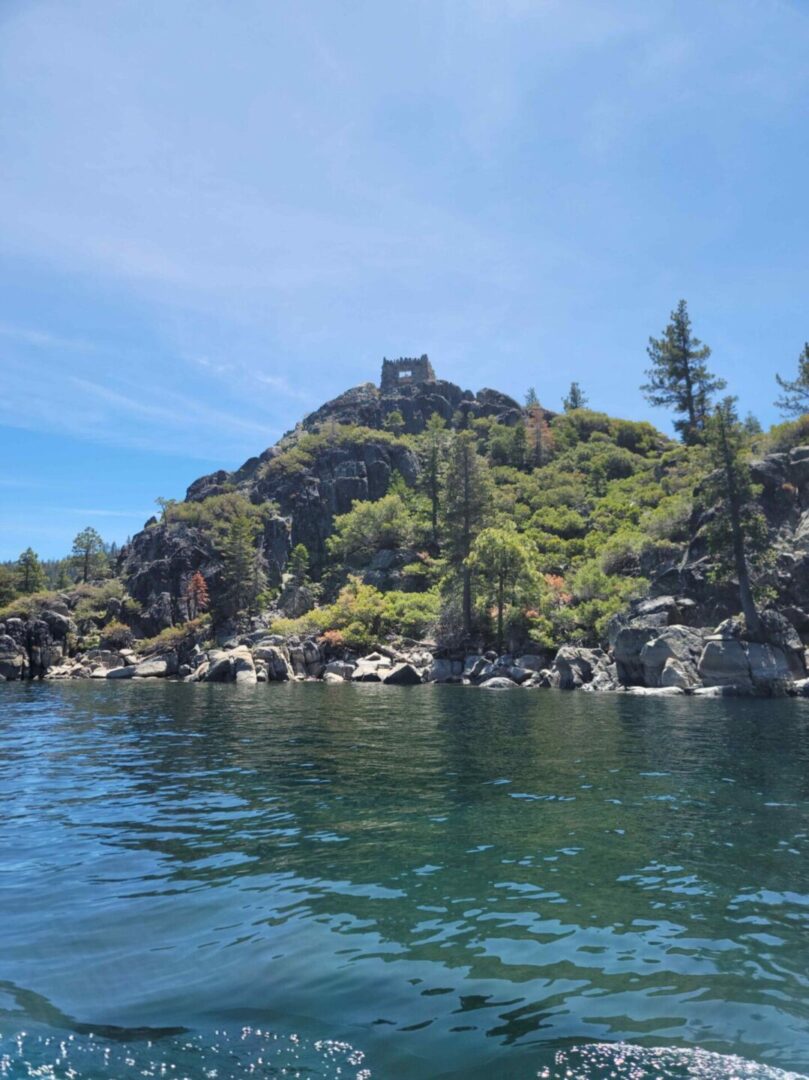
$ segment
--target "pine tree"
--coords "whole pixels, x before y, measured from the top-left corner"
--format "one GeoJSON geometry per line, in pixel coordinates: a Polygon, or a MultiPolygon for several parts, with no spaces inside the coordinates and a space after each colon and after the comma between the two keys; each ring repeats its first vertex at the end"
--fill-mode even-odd
{"type": "Polygon", "coordinates": [[[430,519],[431,541],[434,549],[438,547],[439,533],[439,512],[448,445],[450,437],[444,419],[437,413],[433,413],[428,420],[420,441],[422,467],[421,472],[422,481],[427,496],[430,502],[430,519]]]}
{"type": "Polygon", "coordinates": [[[525,393],[525,407],[528,409],[539,405],[539,399],[535,389],[532,385],[525,393]]]}
{"type": "Polygon", "coordinates": [[[641,388],[650,404],[657,407],[672,407],[681,417],[673,422],[684,443],[691,445],[701,442],[714,394],[725,388],[726,383],[709,372],[706,363],[711,354],[710,348],[692,335],[686,300],[681,300],[671,315],[671,320],[660,339],[650,337],[647,351],[653,365],[646,372],[648,380],[641,388]]]}
{"type": "Polygon", "coordinates": [[[786,417],[797,417],[809,412],[809,343],[808,341],[798,359],[798,373],[795,379],[787,380],[776,374],[776,380],[783,393],[775,402],[776,406],[786,417]]]}
{"type": "Polygon", "coordinates": [[[717,560],[716,577],[726,579],[734,575],[738,584],[740,603],[749,635],[755,639],[761,637],[762,628],[753,593],[750,564],[768,552],[767,524],[755,500],[755,492],[745,454],[747,438],[736,412],[734,397],[726,397],[716,407],[706,426],[706,442],[718,469],[708,477],[703,491],[714,512],[707,529],[708,545],[717,560]]]}
{"type": "Polygon", "coordinates": [[[290,554],[287,569],[294,585],[299,586],[306,584],[308,580],[309,561],[309,553],[304,544],[298,543],[292,550],[290,554]]]}
{"type": "Polygon", "coordinates": [[[20,592],[27,594],[38,592],[43,590],[45,586],[45,573],[38,556],[30,546],[20,556],[17,563],[18,587],[20,592]]]}
{"type": "Polygon", "coordinates": [[[189,617],[193,619],[203,612],[207,610],[210,604],[209,594],[206,579],[198,569],[189,579],[186,588],[186,598],[189,617]]]}
{"type": "Polygon", "coordinates": [[[444,482],[443,505],[444,545],[450,565],[461,573],[463,590],[462,604],[464,633],[469,636],[472,620],[472,590],[471,569],[467,562],[475,538],[483,526],[491,503],[491,481],[487,464],[476,451],[475,437],[470,431],[455,433],[450,443],[444,482]]]}
{"type": "Polygon", "coordinates": [[[69,588],[71,584],[71,581],[68,574],[68,559],[64,559],[59,561],[58,575],[57,573],[56,588],[59,590],[63,590],[69,588]]]}
{"type": "Polygon", "coordinates": [[[497,649],[501,653],[503,647],[505,610],[508,605],[529,599],[532,593],[539,590],[538,578],[534,568],[537,553],[528,539],[518,533],[516,527],[511,521],[504,526],[484,529],[474,541],[467,563],[480,583],[480,589],[487,603],[493,603],[496,609],[497,649]]]}
{"type": "Polygon", "coordinates": [[[563,400],[563,407],[565,412],[569,412],[578,409],[587,407],[588,400],[577,381],[573,381],[567,396],[563,400]]]}
{"type": "Polygon", "coordinates": [[[237,516],[231,522],[219,548],[222,561],[221,587],[216,605],[217,614],[224,618],[234,617],[241,618],[256,612],[259,598],[266,586],[266,577],[264,573],[261,556],[255,545],[255,525],[247,516],[237,516]]]}
{"type": "Polygon", "coordinates": [[[106,567],[106,558],[103,540],[97,531],[91,527],[87,527],[78,534],[73,541],[72,558],[80,573],[82,582],[86,583],[91,577],[100,575],[106,567]]]}

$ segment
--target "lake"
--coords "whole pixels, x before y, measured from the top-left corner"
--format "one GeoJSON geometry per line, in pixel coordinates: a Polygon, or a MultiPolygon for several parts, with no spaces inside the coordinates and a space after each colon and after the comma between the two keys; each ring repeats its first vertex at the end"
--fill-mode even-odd
{"type": "Polygon", "coordinates": [[[809,1073],[809,707],[806,701],[662,699],[545,691],[488,692],[456,686],[233,685],[87,682],[0,686],[0,1077],[335,1077],[348,1078],[767,1077],[809,1073]]]}

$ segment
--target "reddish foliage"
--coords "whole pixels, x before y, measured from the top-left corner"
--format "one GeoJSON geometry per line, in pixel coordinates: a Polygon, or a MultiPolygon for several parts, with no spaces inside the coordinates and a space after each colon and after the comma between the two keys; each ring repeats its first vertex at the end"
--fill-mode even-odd
{"type": "Polygon", "coordinates": [[[205,611],[209,606],[210,602],[206,579],[198,569],[189,580],[186,589],[186,598],[188,603],[189,613],[191,618],[196,618],[199,613],[205,611]]]}

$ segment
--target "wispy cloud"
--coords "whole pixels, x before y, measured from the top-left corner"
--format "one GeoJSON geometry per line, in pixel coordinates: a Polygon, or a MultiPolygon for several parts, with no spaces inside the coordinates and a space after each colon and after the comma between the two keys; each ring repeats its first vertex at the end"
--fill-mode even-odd
{"type": "Polygon", "coordinates": [[[4,338],[23,345],[43,349],[51,349],[87,352],[95,349],[94,345],[89,341],[61,336],[51,332],[23,327],[0,322],[0,337],[4,338]]]}

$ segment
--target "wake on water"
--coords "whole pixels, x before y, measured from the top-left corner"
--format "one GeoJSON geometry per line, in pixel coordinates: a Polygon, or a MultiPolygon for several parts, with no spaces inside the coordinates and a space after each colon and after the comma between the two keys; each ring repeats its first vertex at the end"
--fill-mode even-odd
{"type": "Polygon", "coordinates": [[[669,1047],[648,1048],[622,1043],[589,1044],[558,1052],[553,1066],[539,1071],[536,1075],[541,1080],[640,1080],[686,1080],[693,1077],[699,1080],[808,1080],[805,1076],[749,1061],[736,1056],[721,1055],[698,1049],[681,1049],[669,1047]]]}
{"type": "MultiPolygon", "coordinates": [[[[211,1037],[193,1033],[124,1043],[90,1034],[82,1035],[33,1030],[0,1036],[0,1078],[7,1080],[94,1080],[108,1077],[112,1080],[132,1080],[136,1077],[182,1080],[261,1080],[272,1077],[368,1080],[381,1077],[367,1066],[364,1053],[346,1042],[333,1040],[308,1041],[294,1034],[283,1035],[249,1027],[235,1034],[217,1030],[211,1037]]],[[[524,1074],[542,1080],[771,1080],[809,1080],[804,1076],[735,1057],[716,1054],[698,1049],[646,1048],[623,1043],[611,1044],[588,1044],[557,1052],[553,1065],[524,1074]]]]}

